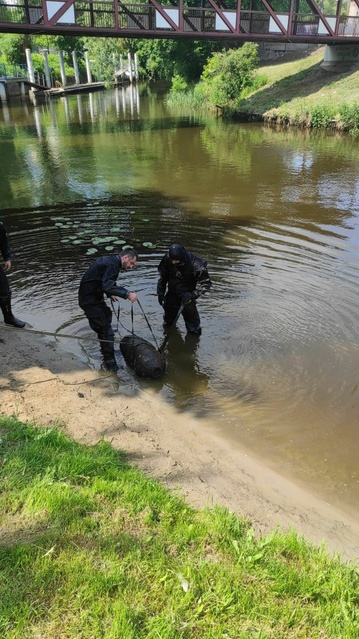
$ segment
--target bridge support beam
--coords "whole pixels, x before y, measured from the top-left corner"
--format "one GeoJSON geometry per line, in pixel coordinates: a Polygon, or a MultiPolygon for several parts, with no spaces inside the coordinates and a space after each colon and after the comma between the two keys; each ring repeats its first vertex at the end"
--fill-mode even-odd
{"type": "Polygon", "coordinates": [[[326,45],[322,67],[329,68],[337,67],[338,69],[356,64],[359,65],[359,44],[339,44],[334,45],[326,45]]]}

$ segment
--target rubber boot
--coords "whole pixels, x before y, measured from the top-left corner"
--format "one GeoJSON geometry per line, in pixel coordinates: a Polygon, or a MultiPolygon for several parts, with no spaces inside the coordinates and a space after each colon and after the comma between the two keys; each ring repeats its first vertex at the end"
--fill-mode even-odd
{"type": "Polygon", "coordinates": [[[2,299],[0,301],[0,307],[3,313],[5,325],[10,325],[17,328],[23,328],[26,323],[18,319],[13,315],[11,308],[11,302],[10,298],[2,299]]]}
{"type": "Polygon", "coordinates": [[[104,367],[108,370],[112,372],[118,372],[119,368],[116,361],[114,350],[114,344],[111,340],[113,339],[113,333],[99,333],[99,339],[104,341],[100,341],[100,346],[103,357],[104,363],[104,367]]]}

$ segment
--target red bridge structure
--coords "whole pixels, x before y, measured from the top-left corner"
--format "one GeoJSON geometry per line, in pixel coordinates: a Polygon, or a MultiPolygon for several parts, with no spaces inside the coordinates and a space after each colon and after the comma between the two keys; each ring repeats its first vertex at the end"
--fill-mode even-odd
{"type": "Polygon", "coordinates": [[[76,35],[142,38],[234,39],[238,41],[279,41],[297,43],[328,44],[359,44],[359,0],[253,0],[150,0],[146,2],[125,2],[121,0],[0,0],[0,32],[58,35],[76,35]]]}

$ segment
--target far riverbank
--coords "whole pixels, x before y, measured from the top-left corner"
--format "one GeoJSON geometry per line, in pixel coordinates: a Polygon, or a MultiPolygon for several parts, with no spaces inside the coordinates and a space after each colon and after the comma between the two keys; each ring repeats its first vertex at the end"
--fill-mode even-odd
{"type": "Polygon", "coordinates": [[[359,103],[358,99],[359,63],[349,65],[345,63],[331,67],[323,66],[324,54],[324,46],[297,58],[290,53],[271,63],[260,67],[256,73],[266,78],[266,84],[235,104],[226,106],[223,113],[239,120],[260,120],[273,123],[311,128],[327,128],[357,133],[359,125],[359,103]]]}

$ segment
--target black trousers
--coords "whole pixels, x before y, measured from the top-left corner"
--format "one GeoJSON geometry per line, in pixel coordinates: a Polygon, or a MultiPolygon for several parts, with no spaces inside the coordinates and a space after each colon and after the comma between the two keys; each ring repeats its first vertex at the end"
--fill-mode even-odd
{"type": "Polygon", "coordinates": [[[8,279],[3,269],[3,268],[0,267],[0,299],[6,301],[4,300],[9,300],[10,296],[11,298],[11,293],[9,284],[8,279]]]}
{"type": "MultiPolygon", "coordinates": [[[[196,334],[200,332],[200,318],[195,300],[193,300],[183,308],[182,315],[188,332],[196,334]]],[[[173,324],[182,302],[181,298],[172,292],[168,292],[165,296],[164,305],[164,322],[169,325],[173,324]]]]}
{"type": "Polygon", "coordinates": [[[114,349],[114,333],[111,325],[112,317],[112,312],[105,302],[100,302],[96,304],[88,304],[82,305],[80,300],[79,303],[85,314],[89,322],[90,326],[96,333],[100,341],[100,348],[105,361],[111,360],[115,358],[114,349]]]}

